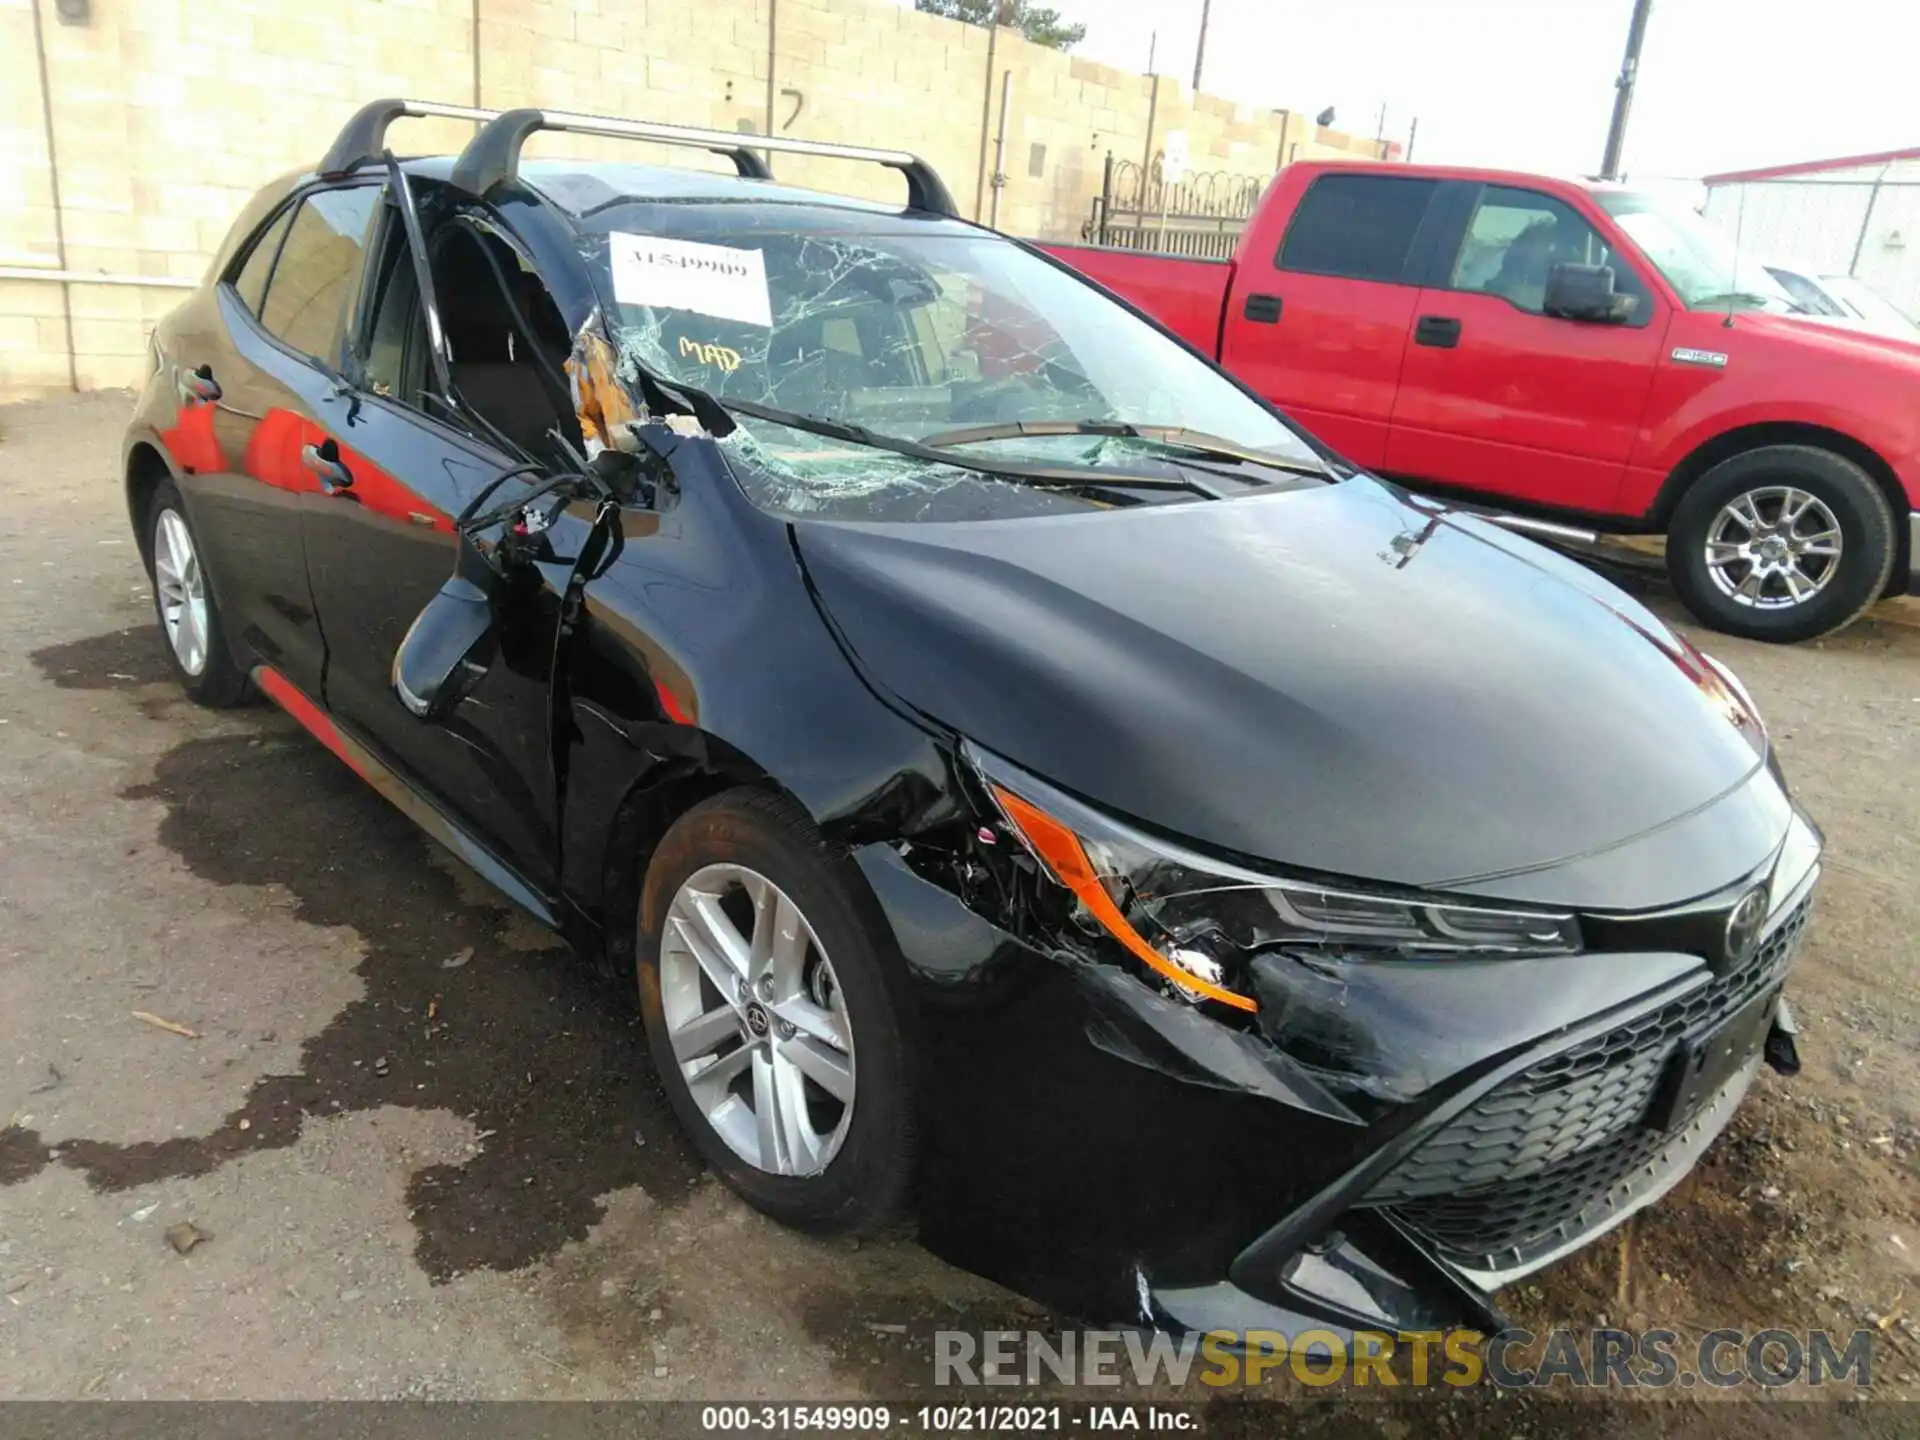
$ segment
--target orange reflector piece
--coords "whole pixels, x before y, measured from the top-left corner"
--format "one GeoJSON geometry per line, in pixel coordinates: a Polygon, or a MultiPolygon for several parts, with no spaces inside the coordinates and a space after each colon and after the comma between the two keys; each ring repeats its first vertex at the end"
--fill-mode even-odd
{"type": "Polygon", "coordinates": [[[1048,814],[998,785],[992,786],[997,801],[1031,847],[1055,876],[1117,940],[1141,961],[1188,990],[1240,1010],[1256,1011],[1254,1000],[1193,975],[1153,948],[1127,921],[1098,878],[1076,833],[1048,814]]]}

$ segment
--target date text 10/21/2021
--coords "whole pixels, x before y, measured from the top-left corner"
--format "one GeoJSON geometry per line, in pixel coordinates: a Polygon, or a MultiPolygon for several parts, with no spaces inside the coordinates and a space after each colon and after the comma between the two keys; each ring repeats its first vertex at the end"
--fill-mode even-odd
{"type": "Polygon", "coordinates": [[[783,1435],[804,1432],[879,1434],[894,1430],[933,1434],[1059,1434],[1074,1431],[1137,1433],[1198,1433],[1203,1425],[1197,1408],[1161,1405],[1097,1404],[973,1404],[961,1403],[899,1408],[883,1405],[708,1405],[701,1408],[701,1429],[713,1433],[757,1433],[783,1435]]]}

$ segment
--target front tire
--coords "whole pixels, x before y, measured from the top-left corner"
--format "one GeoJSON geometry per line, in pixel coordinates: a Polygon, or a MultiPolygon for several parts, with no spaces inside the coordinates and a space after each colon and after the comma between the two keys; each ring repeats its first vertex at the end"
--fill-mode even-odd
{"type": "Polygon", "coordinates": [[[1810,639],[1838,630],[1862,615],[1885,591],[1898,550],[1893,513],[1882,490],[1858,464],[1836,453],[1812,446],[1776,445],[1745,452],[1720,463],[1695,482],[1679,500],[1668,531],[1667,562],[1673,584],[1688,609],[1713,628],[1749,638],[1783,643],[1810,639]]]}
{"type": "Polygon", "coordinates": [[[782,1223],[813,1233],[860,1233],[877,1227],[896,1213],[908,1189],[914,1152],[912,1089],[897,981],[900,958],[855,866],[827,845],[795,804],[765,792],[739,788],[688,810],[663,838],[648,869],[639,906],[636,952],[641,1007],[651,1054],[671,1107],[709,1165],[747,1202],[782,1223]]]}
{"type": "Polygon", "coordinates": [[[199,546],[176,487],[168,480],[156,487],[148,511],[147,555],[156,613],[170,663],[182,687],[193,701],[213,709],[239,705],[248,695],[248,681],[232,659],[199,546]]]}

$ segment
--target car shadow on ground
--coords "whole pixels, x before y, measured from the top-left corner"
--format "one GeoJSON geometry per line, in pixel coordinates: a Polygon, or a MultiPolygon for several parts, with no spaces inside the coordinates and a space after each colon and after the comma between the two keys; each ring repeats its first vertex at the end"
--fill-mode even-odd
{"type": "MultiPolygon", "coordinates": [[[[700,1172],[696,1156],[671,1121],[652,1073],[634,1005],[560,946],[532,950],[509,943],[507,907],[473,902],[448,872],[434,866],[419,831],[288,720],[264,706],[254,713],[258,733],[190,739],[159,759],[151,781],[123,791],[124,798],[165,804],[157,838],[199,878],[218,885],[281,886],[295,898],[294,918],[316,926],[351,926],[366,946],[357,970],[366,990],[303,1047],[301,1074],[265,1076],[213,1133],[125,1145],[70,1138],[52,1148],[29,1130],[0,1130],[0,1184],[19,1183],[50,1162],[82,1171],[94,1189],[108,1192],[208,1172],[239,1156],[294,1144],[306,1118],[393,1105],[459,1113],[475,1126],[479,1148],[465,1163],[424,1167],[408,1183],[420,1265],[437,1280],[478,1269],[515,1270],[586,1236],[613,1190],[637,1184],[658,1204],[672,1205],[687,1194],[700,1172]]],[[[42,649],[32,657],[46,678],[68,688],[130,688],[170,677],[148,627],[42,649]]]]}

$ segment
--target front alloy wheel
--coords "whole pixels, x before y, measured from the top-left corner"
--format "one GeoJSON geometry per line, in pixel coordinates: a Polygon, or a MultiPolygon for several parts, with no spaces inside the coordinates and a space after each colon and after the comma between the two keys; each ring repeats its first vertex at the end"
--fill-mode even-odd
{"type": "Polygon", "coordinates": [[[912,1172],[915,1112],[904,1016],[910,1013],[904,962],[859,866],[825,840],[794,801],[768,791],[742,787],[692,806],[661,838],[643,877],[635,945],[641,1006],[651,1057],[670,1106],[710,1167],[750,1204],[786,1224],[820,1233],[872,1230],[898,1210],[912,1172]]]}
{"type": "Polygon", "coordinates": [[[682,883],[669,907],[660,953],[660,1000],[676,1063],[695,1103],[715,1132],[742,1160],[771,1175],[808,1176],[821,1172],[840,1150],[854,1113],[856,1080],[852,1039],[836,976],[813,928],[790,897],[764,875],[737,863],[705,866],[682,883]]]}

